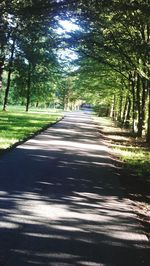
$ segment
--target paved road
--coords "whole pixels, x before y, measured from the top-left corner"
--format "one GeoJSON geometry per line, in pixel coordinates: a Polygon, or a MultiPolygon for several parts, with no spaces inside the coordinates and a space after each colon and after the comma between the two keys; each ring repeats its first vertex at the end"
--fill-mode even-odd
{"type": "Polygon", "coordinates": [[[147,239],[136,220],[136,216],[133,214],[130,202],[125,199],[119,185],[117,171],[112,158],[110,157],[108,148],[103,144],[95,125],[92,121],[89,114],[82,112],[68,114],[61,122],[20,146],[4,155],[0,159],[0,266],[27,266],[31,265],[50,266],[55,266],[84,265],[95,266],[99,265],[104,266],[134,266],[149,265],[148,260],[150,256],[147,239]]]}

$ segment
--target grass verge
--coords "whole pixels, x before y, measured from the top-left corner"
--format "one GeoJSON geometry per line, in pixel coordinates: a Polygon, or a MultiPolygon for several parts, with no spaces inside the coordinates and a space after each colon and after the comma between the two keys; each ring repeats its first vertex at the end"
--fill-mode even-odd
{"type": "Polygon", "coordinates": [[[138,219],[144,226],[145,232],[150,240],[150,148],[144,143],[140,140],[133,138],[132,134],[127,130],[119,128],[110,118],[94,117],[94,119],[98,126],[101,136],[105,142],[112,150],[112,155],[115,155],[115,158],[120,160],[119,163],[116,159],[116,167],[119,164],[118,170],[117,170],[120,182],[125,192],[126,196],[132,200],[133,204],[134,211],[137,215],[138,219]]]}
{"type": "Polygon", "coordinates": [[[126,164],[126,168],[132,171],[137,175],[142,178],[145,179],[150,182],[150,150],[149,150],[144,147],[140,147],[136,146],[137,147],[131,146],[123,147],[119,146],[121,147],[114,147],[115,150],[120,157],[126,164]]]}
{"type": "Polygon", "coordinates": [[[144,143],[140,140],[133,138],[129,131],[120,128],[116,126],[114,122],[112,122],[110,118],[105,118],[101,117],[103,118],[95,118],[99,125],[100,131],[105,134],[105,138],[113,149],[117,156],[124,162],[125,162],[125,166],[126,168],[131,170],[132,171],[137,175],[147,179],[147,181],[150,177],[150,148],[144,143]]]}
{"type": "Polygon", "coordinates": [[[11,109],[11,111],[6,112],[0,111],[0,151],[2,151],[23,140],[26,139],[34,134],[43,128],[53,123],[54,123],[62,117],[63,116],[59,113],[42,112],[42,110],[36,110],[36,112],[25,113],[18,109],[11,109]]]}

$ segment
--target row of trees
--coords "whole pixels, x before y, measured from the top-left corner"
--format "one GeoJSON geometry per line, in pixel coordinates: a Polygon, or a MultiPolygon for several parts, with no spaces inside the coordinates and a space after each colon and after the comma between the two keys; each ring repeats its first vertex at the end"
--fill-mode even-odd
{"type": "Polygon", "coordinates": [[[125,126],[131,126],[133,131],[138,137],[142,137],[143,134],[146,134],[146,139],[150,144],[150,15],[150,4],[148,0],[140,1],[142,0],[133,0],[125,1],[127,0],[92,1],[80,1],[81,13],[82,22],[88,25],[87,30],[78,34],[70,38],[70,43],[73,43],[73,38],[78,45],[78,48],[85,62],[80,70],[80,74],[81,80],[84,80],[85,88],[90,88],[95,102],[105,103],[110,110],[111,116],[125,126]],[[86,78],[86,73],[88,73],[88,78],[86,78]],[[91,60],[87,60],[87,58],[91,58],[91,60]]]}
{"type": "Polygon", "coordinates": [[[25,0],[21,1],[15,0],[10,1],[3,1],[0,5],[0,11],[2,15],[0,21],[1,29],[0,36],[1,40],[0,45],[0,86],[2,86],[2,76],[5,77],[5,91],[3,109],[6,110],[10,88],[10,84],[13,88],[12,98],[14,102],[26,102],[26,110],[28,110],[30,101],[38,104],[43,101],[48,102],[56,100],[61,101],[64,107],[69,108],[75,106],[83,101],[87,101],[99,106],[101,111],[102,107],[106,114],[108,113],[123,126],[131,127],[134,133],[139,137],[146,133],[146,141],[150,143],[150,19],[149,15],[150,11],[150,7],[149,0],[110,0],[106,1],[102,0],[69,0],[25,0]],[[63,67],[59,59],[56,51],[60,49],[71,49],[79,54],[76,60],[78,67],[70,70],[70,64],[67,70],[63,67]],[[65,20],[72,21],[79,26],[78,30],[59,35],[56,30],[60,20],[65,20]]]}
{"type": "Polygon", "coordinates": [[[30,103],[33,103],[37,105],[42,102],[48,103],[55,100],[56,88],[60,87],[60,78],[62,78],[62,71],[58,62],[56,50],[59,45],[59,41],[55,32],[58,22],[57,15],[58,11],[64,13],[67,5],[67,0],[62,5],[61,1],[44,1],[40,0],[34,1],[25,0],[21,1],[14,0],[8,1],[7,0],[0,3],[0,11],[1,15],[0,22],[0,80],[1,102],[3,102],[3,110],[6,110],[8,100],[13,103],[19,103],[26,104],[26,111],[28,111],[30,103]]]}

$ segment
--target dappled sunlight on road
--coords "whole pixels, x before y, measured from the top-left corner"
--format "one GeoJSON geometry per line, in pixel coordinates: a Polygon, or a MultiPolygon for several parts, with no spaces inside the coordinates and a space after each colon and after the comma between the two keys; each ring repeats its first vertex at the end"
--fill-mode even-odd
{"type": "MultiPolygon", "coordinates": [[[[82,265],[91,262],[95,265],[100,265],[96,258],[98,255],[96,250],[105,248],[108,253],[111,246],[112,252],[116,253],[118,247],[121,254],[126,250],[126,254],[136,256],[143,244],[143,240],[138,231],[138,225],[134,222],[135,217],[130,211],[126,211],[127,207],[125,201],[120,200],[115,196],[101,196],[95,193],[79,192],[72,191],[72,195],[65,195],[60,198],[53,198],[42,195],[42,193],[21,193],[17,192],[13,195],[2,194],[1,200],[10,201],[13,205],[12,211],[6,209],[3,213],[2,221],[0,227],[5,232],[9,230],[9,233],[13,232],[14,236],[17,229],[19,230],[19,238],[23,239],[22,244],[15,248],[15,242],[10,252],[15,256],[21,257],[22,265],[29,265],[31,261],[38,265],[55,265],[56,260],[59,266],[59,262],[70,265],[82,265]],[[73,245],[74,248],[68,249],[68,245],[73,245]],[[94,261],[92,261],[93,254],[95,254],[94,261]],[[85,251],[89,249],[91,253],[85,251]],[[134,247],[138,248],[137,252],[134,247]],[[51,263],[48,262],[50,259],[51,263]]],[[[101,258],[103,265],[115,265],[116,260],[112,254],[108,258],[104,253],[101,258]]],[[[146,246],[146,238],[145,243],[146,246]]]]}
{"type": "MultiPolygon", "coordinates": [[[[47,146],[52,146],[52,145],[56,147],[56,149],[58,145],[60,150],[60,147],[62,147],[67,149],[68,146],[70,151],[71,147],[73,150],[74,148],[77,149],[79,151],[83,149],[98,151],[108,151],[108,148],[106,146],[102,145],[90,144],[78,142],[72,141],[54,140],[44,140],[40,142],[41,149],[42,149],[43,145],[49,147],[47,146]]],[[[37,148],[39,141],[37,140],[33,140],[28,142],[29,146],[29,149],[35,149],[37,148]],[[35,146],[36,144],[37,146],[35,146]]],[[[21,145],[23,146],[20,148],[25,148],[26,150],[26,146],[21,145]]],[[[84,139],[83,140],[84,142],[84,139]]]]}
{"type": "MultiPolygon", "coordinates": [[[[43,146],[49,148],[51,148],[51,146],[55,146],[55,150],[56,149],[60,150],[60,148],[72,150],[76,150],[75,149],[79,152],[83,150],[87,151],[91,150],[96,151],[104,151],[108,152],[109,148],[101,142],[102,143],[98,143],[98,139],[95,139],[95,135],[91,134],[91,130],[93,129],[93,124],[85,124],[89,122],[89,119],[85,119],[84,123],[82,123],[83,128],[84,126],[84,132],[81,127],[81,123],[78,122],[74,129],[70,129],[70,124],[72,124],[72,128],[75,125],[72,120],[72,116],[71,118],[68,122],[64,121],[62,122],[62,126],[57,128],[57,124],[55,127],[46,130],[44,134],[40,135],[34,139],[27,141],[25,145],[22,145],[17,148],[22,149],[26,149],[28,144],[28,149],[37,149],[37,147],[43,149],[43,146]],[[69,127],[69,128],[64,128],[66,127],[66,123],[68,123],[69,127]]],[[[98,136],[98,131],[97,134],[98,136]]]]}
{"type": "Polygon", "coordinates": [[[109,149],[99,140],[99,135],[90,119],[90,115],[86,115],[82,113],[76,122],[76,114],[70,115],[63,121],[34,138],[19,146],[9,154],[6,154],[0,161],[1,180],[0,193],[0,228],[1,240],[3,244],[0,251],[0,265],[13,266],[19,265],[24,266],[36,265],[45,266],[67,266],[71,265],[108,266],[122,266],[133,265],[135,266],[148,265],[148,243],[146,237],[139,228],[136,217],[132,211],[129,200],[125,199],[118,180],[117,173],[118,169],[114,164],[114,160],[109,153],[109,149]]]}

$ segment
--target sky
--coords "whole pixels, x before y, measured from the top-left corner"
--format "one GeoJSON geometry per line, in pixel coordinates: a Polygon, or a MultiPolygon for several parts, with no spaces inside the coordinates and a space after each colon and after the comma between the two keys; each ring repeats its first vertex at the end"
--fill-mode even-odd
{"type": "Polygon", "coordinates": [[[79,26],[72,21],[64,20],[60,20],[59,23],[60,27],[57,29],[57,33],[59,34],[63,34],[78,30],[80,29],[79,26]]]}
{"type": "MultiPolygon", "coordinates": [[[[65,37],[68,34],[80,29],[80,27],[76,24],[74,23],[76,22],[65,20],[60,20],[59,22],[59,26],[56,31],[57,33],[57,34],[61,35],[65,37]]],[[[64,48],[66,49],[59,49],[58,54],[60,60],[68,62],[67,61],[69,62],[67,63],[74,61],[72,60],[76,60],[78,57],[77,53],[76,53],[72,50],[68,48],[64,48]]]]}

